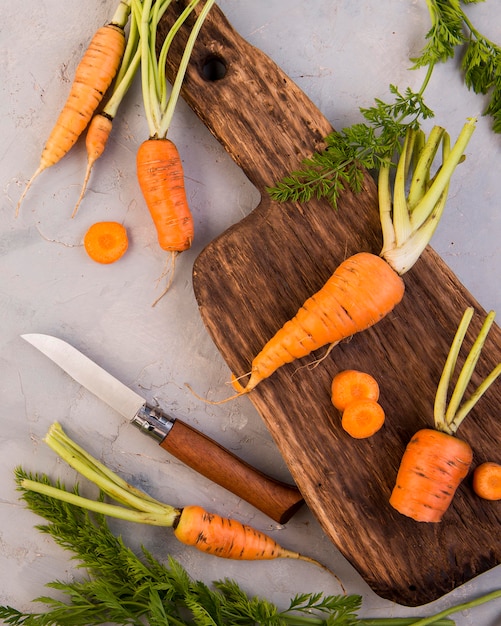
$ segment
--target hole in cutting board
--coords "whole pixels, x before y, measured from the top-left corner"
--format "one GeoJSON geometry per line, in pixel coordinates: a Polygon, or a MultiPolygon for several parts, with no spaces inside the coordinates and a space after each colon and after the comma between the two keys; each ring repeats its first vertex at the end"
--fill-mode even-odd
{"type": "Polygon", "coordinates": [[[214,55],[210,55],[203,61],[202,66],[202,75],[207,81],[214,82],[223,79],[226,75],[227,71],[227,67],[225,62],[221,57],[214,55]]]}

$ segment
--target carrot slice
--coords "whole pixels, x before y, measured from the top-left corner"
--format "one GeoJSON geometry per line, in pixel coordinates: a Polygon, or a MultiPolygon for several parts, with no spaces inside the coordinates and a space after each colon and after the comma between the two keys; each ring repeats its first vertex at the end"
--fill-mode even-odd
{"type": "Polygon", "coordinates": [[[357,399],[370,399],[376,401],[379,399],[379,386],[374,377],[367,373],[356,370],[345,370],[338,373],[334,378],[332,382],[331,389],[332,394],[331,398],[333,404],[338,410],[343,411],[349,403],[357,399]]]}
{"type": "Polygon", "coordinates": [[[365,398],[352,401],[347,406],[343,412],[341,423],[342,427],[351,437],[359,439],[366,438],[372,436],[383,426],[385,419],[385,414],[384,410],[380,404],[373,400],[365,398]]]}
{"type": "Polygon", "coordinates": [[[84,246],[86,251],[90,258],[99,263],[108,264],[115,262],[123,256],[128,247],[128,238],[126,228],[117,222],[107,221],[94,223],[86,233],[84,239],[84,246]]]}
{"type": "Polygon", "coordinates": [[[485,462],[476,467],[473,473],[473,488],[476,494],[480,497],[487,500],[501,500],[501,464],[490,462],[485,462]]]}

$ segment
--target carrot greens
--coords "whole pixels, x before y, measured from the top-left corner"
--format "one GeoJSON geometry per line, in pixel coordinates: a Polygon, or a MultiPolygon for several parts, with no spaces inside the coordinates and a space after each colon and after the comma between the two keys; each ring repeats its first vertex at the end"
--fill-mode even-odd
{"type": "Polygon", "coordinates": [[[43,494],[24,489],[21,482],[34,479],[54,488],[65,489],[61,483],[52,484],[47,476],[31,476],[19,468],[16,472],[16,480],[26,507],[47,521],[37,526],[39,531],[49,536],[64,549],[70,551],[86,574],[69,582],[58,579],[45,585],[57,593],[57,598],[46,596],[35,599],[46,607],[46,612],[23,612],[11,606],[0,606],[0,618],[6,625],[45,626],[49,624],[88,626],[109,623],[128,625],[155,624],[189,625],[240,626],[302,626],[453,626],[454,622],[447,617],[456,612],[471,609],[484,603],[501,599],[501,588],[426,618],[409,617],[361,618],[357,615],[363,603],[359,595],[327,595],[320,592],[296,594],[283,610],[266,598],[250,596],[236,581],[229,579],[215,581],[211,586],[202,581],[192,579],[182,565],[169,555],[164,564],[143,546],[139,555],[126,545],[121,537],[112,533],[103,515],[94,515],[81,508],[43,494]]]}
{"type": "MultiPolygon", "coordinates": [[[[376,98],[372,107],[360,108],[363,121],[329,134],[325,139],[325,148],[304,159],[300,166],[268,189],[270,196],[278,202],[289,201],[306,202],[314,198],[325,198],[336,208],[341,192],[348,189],[356,193],[361,192],[363,181],[363,170],[374,171],[395,166],[394,157],[401,154],[406,136],[421,129],[423,121],[434,117],[436,113],[424,102],[424,93],[431,80],[436,65],[454,57],[458,49],[463,51],[461,66],[466,86],[477,93],[490,95],[490,101],[484,113],[493,117],[493,129],[495,133],[501,132],[501,48],[480,33],[462,9],[460,0],[426,0],[432,25],[426,36],[427,42],[418,56],[411,58],[413,64],[412,69],[427,68],[421,86],[417,91],[407,88],[403,91],[393,84],[388,87],[394,101],[388,102],[376,98]]],[[[483,0],[463,0],[464,3],[474,4],[483,0]]]]}

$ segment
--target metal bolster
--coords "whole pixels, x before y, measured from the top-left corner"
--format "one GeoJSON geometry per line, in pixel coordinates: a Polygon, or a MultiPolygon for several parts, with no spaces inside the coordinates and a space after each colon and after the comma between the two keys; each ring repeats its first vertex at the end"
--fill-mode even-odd
{"type": "Polygon", "coordinates": [[[147,405],[143,405],[131,421],[134,425],[144,433],[150,436],[159,442],[163,441],[170,431],[174,424],[175,418],[169,417],[147,405]]]}

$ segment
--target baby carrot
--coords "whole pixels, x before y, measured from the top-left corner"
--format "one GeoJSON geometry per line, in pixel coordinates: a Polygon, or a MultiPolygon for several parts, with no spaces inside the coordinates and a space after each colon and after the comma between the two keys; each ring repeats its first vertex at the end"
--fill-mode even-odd
{"type": "Polygon", "coordinates": [[[199,506],[174,507],[159,501],[131,485],[100,462],[69,438],[57,421],[50,428],[44,439],[45,443],[74,469],[97,485],[103,493],[107,495],[120,504],[115,505],[101,500],[92,500],[79,495],[74,491],[70,492],[59,486],[52,486],[43,481],[24,478],[19,486],[26,490],[45,494],[49,496],[101,514],[133,522],[173,528],[175,537],[185,545],[193,546],[199,550],[218,557],[237,560],[266,560],[280,558],[299,559],[329,570],[319,562],[314,559],[282,547],[266,534],[236,520],[222,517],[206,511],[199,506]]]}
{"type": "Polygon", "coordinates": [[[377,401],[366,398],[361,398],[352,401],[347,405],[343,411],[341,421],[342,428],[353,438],[361,439],[370,437],[380,430],[384,423],[385,419],[385,413],[382,407],[377,401]]]}
{"type": "Polygon", "coordinates": [[[17,204],[16,215],[27,192],[38,175],[49,167],[57,163],[72,147],[89,122],[116,74],[125,48],[125,39],[124,28],[130,13],[129,1],[122,0],[119,5],[111,22],[98,29],[94,35],[76,70],[73,82],[67,99],[43,150],[38,168],[28,182],[17,204]]]}
{"type": "Polygon", "coordinates": [[[476,494],[480,497],[487,500],[501,500],[501,464],[493,462],[485,462],[476,467],[473,473],[473,488],[476,494]]]}
{"type": "Polygon", "coordinates": [[[113,263],[122,257],[125,253],[128,247],[128,238],[126,228],[121,224],[116,222],[108,221],[106,222],[98,222],[92,225],[87,231],[84,238],[84,247],[89,257],[98,263],[107,264],[113,263]]]}
{"type": "Polygon", "coordinates": [[[343,411],[353,400],[365,398],[377,401],[379,398],[379,386],[375,378],[366,372],[351,369],[342,371],[334,376],[331,387],[331,399],[333,404],[338,410],[343,411]]]}

